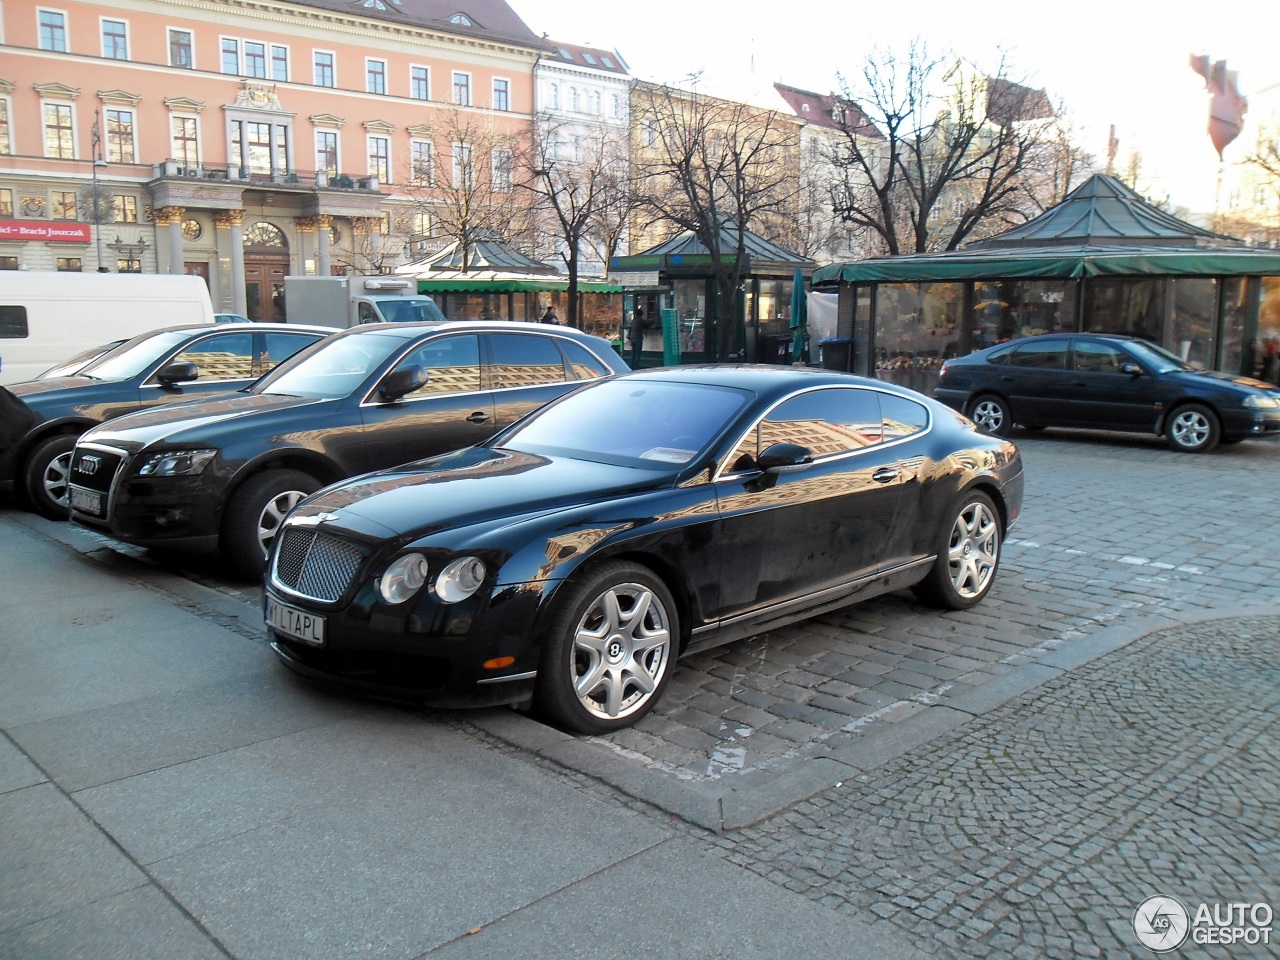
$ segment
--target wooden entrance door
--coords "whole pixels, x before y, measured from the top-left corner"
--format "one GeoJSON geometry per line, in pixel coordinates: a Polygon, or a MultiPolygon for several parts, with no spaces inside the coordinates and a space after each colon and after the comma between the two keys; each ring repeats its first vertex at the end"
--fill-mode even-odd
{"type": "Polygon", "coordinates": [[[284,303],[284,278],[288,271],[289,262],[288,255],[267,257],[245,254],[246,312],[252,321],[281,322],[285,320],[284,303]]]}

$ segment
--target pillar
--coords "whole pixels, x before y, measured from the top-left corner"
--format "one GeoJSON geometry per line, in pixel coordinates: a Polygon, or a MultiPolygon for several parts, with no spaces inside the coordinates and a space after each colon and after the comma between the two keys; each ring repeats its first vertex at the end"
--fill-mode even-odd
{"type": "Polygon", "coordinates": [[[330,246],[332,219],[332,215],[320,215],[316,216],[317,230],[317,276],[328,276],[332,275],[330,246]]]}
{"type": "Polygon", "coordinates": [[[217,227],[230,229],[230,239],[229,252],[231,264],[231,276],[233,312],[247,316],[247,298],[245,284],[244,246],[243,231],[244,210],[231,210],[222,212],[215,217],[217,227]]]}
{"type": "Polygon", "coordinates": [[[157,227],[166,227],[166,244],[167,266],[162,263],[157,263],[158,268],[170,274],[183,274],[185,269],[184,244],[182,233],[182,225],[186,212],[183,207],[169,206],[156,211],[153,215],[157,227]]]}

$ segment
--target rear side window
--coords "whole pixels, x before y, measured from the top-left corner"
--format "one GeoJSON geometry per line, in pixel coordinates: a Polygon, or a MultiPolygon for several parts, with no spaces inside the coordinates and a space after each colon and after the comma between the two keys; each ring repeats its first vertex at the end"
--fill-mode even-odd
{"type": "Polygon", "coordinates": [[[1014,348],[1011,345],[994,351],[987,356],[987,363],[1003,365],[1007,364],[1014,348]]]}
{"type": "Polygon", "coordinates": [[[26,307],[19,305],[0,305],[0,339],[23,339],[29,336],[26,307]]]}
{"type": "Polygon", "coordinates": [[[316,341],[317,337],[294,333],[265,333],[266,362],[261,372],[265,373],[295,353],[316,341]]]}
{"type": "Polygon", "coordinates": [[[877,392],[863,389],[839,388],[810,391],[791,398],[776,406],[739,445],[730,456],[729,462],[735,470],[746,466],[741,457],[748,454],[753,460],[775,443],[797,444],[810,450],[815,459],[854,451],[880,442],[882,433],[882,416],[877,392]]]}
{"type": "Polygon", "coordinates": [[[191,362],[196,364],[198,371],[198,379],[203,382],[254,378],[253,365],[254,356],[253,345],[253,334],[248,331],[206,337],[192,344],[172,358],[171,363],[191,362]]]}
{"type": "Polygon", "coordinates": [[[1074,364],[1077,371],[1088,372],[1119,373],[1122,364],[1132,359],[1120,349],[1109,344],[1082,340],[1075,340],[1074,345],[1074,364]]]}
{"type": "Polygon", "coordinates": [[[1058,369],[1065,370],[1067,365],[1068,340],[1055,340],[1037,341],[1024,344],[1016,349],[1009,361],[1012,366],[1045,369],[1058,369]]]}
{"type": "Polygon", "coordinates": [[[493,334],[488,337],[492,356],[492,365],[489,371],[489,386],[495,389],[519,387],[541,384],[562,382],[567,379],[562,355],[551,338],[533,335],[515,334],[493,334]]]}
{"type": "Polygon", "coordinates": [[[927,428],[929,421],[928,411],[923,405],[906,398],[883,393],[879,396],[883,427],[883,438],[886,442],[911,436],[921,432],[927,428]]]}
{"type": "Polygon", "coordinates": [[[580,344],[573,341],[560,339],[556,341],[568,362],[571,371],[577,379],[592,379],[607,376],[611,372],[601,360],[580,344]]]}

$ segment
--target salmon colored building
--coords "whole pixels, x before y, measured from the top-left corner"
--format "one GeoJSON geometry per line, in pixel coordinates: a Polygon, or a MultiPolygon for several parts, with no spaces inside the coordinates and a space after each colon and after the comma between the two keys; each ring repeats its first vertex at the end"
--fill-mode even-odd
{"type": "MultiPolygon", "coordinates": [[[[282,316],[284,275],[388,270],[443,241],[432,234],[431,189],[441,178],[458,177],[459,147],[449,132],[478,125],[503,136],[527,136],[534,110],[533,67],[545,47],[503,0],[117,0],[111,3],[11,0],[0,5],[0,269],[169,272],[201,275],[208,281],[216,310],[267,320],[282,316]]],[[[494,168],[511,161],[494,150],[494,168]]]]}

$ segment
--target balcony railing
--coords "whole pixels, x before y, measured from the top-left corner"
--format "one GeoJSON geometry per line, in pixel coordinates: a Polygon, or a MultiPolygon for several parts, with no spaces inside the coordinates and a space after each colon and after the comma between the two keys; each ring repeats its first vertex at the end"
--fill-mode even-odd
{"type": "Polygon", "coordinates": [[[257,172],[236,165],[218,166],[199,164],[191,166],[169,158],[154,167],[156,177],[192,179],[211,181],[224,181],[254,185],[272,185],[284,188],[309,189],[317,188],[373,192],[380,192],[380,181],[377,177],[342,174],[331,175],[326,171],[296,171],[257,172]]]}

